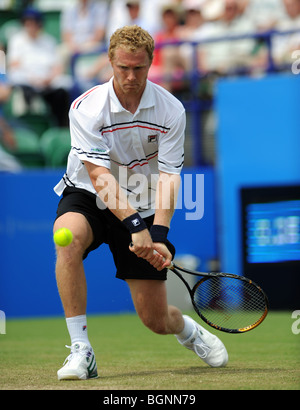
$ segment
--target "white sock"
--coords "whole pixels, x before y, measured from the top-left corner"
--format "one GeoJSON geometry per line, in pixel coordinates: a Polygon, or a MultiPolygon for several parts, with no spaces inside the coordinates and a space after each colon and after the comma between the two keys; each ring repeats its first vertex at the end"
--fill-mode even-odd
{"type": "Polygon", "coordinates": [[[91,346],[88,337],[87,324],[87,320],[86,315],[81,315],[79,316],[72,317],[70,318],[66,318],[66,321],[68,330],[71,340],[71,344],[78,342],[82,342],[88,345],[89,346],[91,346]]]}
{"type": "Polygon", "coordinates": [[[189,317],[183,316],[184,322],[185,324],[183,329],[181,333],[177,334],[176,337],[182,342],[188,339],[192,334],[195,328],[194,323],[189,317]]]}

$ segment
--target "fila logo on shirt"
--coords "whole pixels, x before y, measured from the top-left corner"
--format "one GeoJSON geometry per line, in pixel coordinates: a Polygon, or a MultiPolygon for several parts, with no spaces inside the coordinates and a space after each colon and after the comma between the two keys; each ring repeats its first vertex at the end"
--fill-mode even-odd
{"type": "Polygon", "coordinates": [[[148,138],[148,143],[156,143],[158,140],[158,135],[156,134],[152,135],[149,135],[148,138]]]}

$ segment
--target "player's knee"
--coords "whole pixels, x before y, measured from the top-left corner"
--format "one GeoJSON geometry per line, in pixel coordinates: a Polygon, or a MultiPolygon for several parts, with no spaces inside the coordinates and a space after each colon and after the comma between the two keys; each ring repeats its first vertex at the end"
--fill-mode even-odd
{"type": "Polygon", "coordinates": [[[56,253],[57,263],[62,263],[66,267],[71,267],[69,268],[75,267],[82,262],[83,255],[88,246],[81,238],[76,235],[73,235],[72,243],[64,247],[56,245],[56,253]]]}
{"type": "Polygon", "coordinates": [[[73,239],[71,243],[64,247],[56,245],[56,249],[57,259],[63,261],[67,265],[75,265],[79,262],[81,262],[85,251],[90,245],[92,243],[93,237],[91,229],[88,225],[83,216],[79,214],[73,214],[69,213],[71,214],[66,214],[59,218],[55,223],[53,228],[53,232],[62,227],[69,227],[73,235],[73,239]]]}

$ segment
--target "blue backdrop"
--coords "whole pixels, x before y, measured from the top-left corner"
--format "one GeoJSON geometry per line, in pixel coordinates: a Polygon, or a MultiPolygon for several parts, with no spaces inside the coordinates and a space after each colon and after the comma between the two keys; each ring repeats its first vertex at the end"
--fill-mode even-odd
{"type": "MultiPolygon", "coordinates": [[[[27,316],[28,317],[62,315],[63,311],[57,290],[55,278],[55,254],[52,236],[52,226],[59,198],[52,190],[62,175],[64,171],[28,171],[18,174],[12,174],[0,173],[1,196],[0,207],[0,258],[1,262],[0,279],[0,309],[6,313],[7,318],[27,316]]],[[[197,175],[204,174],[205,209],[203,218],[196,220],[187,220],[187,214],[189,218],[197,217],[196,206],[193,210],[193,199],[189,194],[187,198],[187,207],[177,210],[174,217],[170,238],[176,245],[178,253],[193,253],[200,257],[204,265],[208,259],[216,257],[214,191],[214,179],[212,169],[202,169],[184,170],[188,176],[186,182],[192,180],[193,186],[191,194],[196,192],[197,175]]],[[[103,244],[101,248],[91,253],[85,262],[88,287],[88,313],[107,313],[126,312],[134,310],[130,295],[126,283],[115,278],[115,271],[112,257],[107,246],[103,244]]],[[[186,205],[183,197],[182,204],[186,205]]],[[[200,211],[204,207],[198,206],[200,211]]]]}

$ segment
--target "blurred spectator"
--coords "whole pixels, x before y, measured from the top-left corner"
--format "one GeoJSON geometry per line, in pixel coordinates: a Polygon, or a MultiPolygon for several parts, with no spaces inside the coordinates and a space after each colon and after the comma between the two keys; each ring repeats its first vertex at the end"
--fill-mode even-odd
{"type": "Polygon", "coordinates": [[[9,99],[11,95],[11,87],[8,85],[4,75],[0,74],[0,138],[2,145],[10,149],[15,147],[15,141],[13,131],[11,127],[7,122],[4,116],[2,107],[9,99]]]}
{"type": "Polygon", "coordinates": [[[141,17],[140,8],[140,0],[127,0],[126,3],[126,7],[128,11],[129,16],[129,20],[128,25],[134,25],[143,26],[143,22],[141,17]]]}
{"type": "Polygon", "coordinates": [[[148,20],[147,16],[143,15],[142,10],[146,0],[112,0],[110,7],[109,17],[107,27],[107,41],[115,30],[126,25],[137,25],[149,31],[150,25],[148,24],[148,20]]]}
{"type": "Polygon", "coordinates": [[[168,5],[175,6],[180,11],[183,0],[141,0],[141,17],[148,22],[145,28],[154,37],[159,31],[163,30],[164,26],[162,15],[161,11],[164,6],[170,6],[168,5]]]}
{"type": "MultiPolygon", "coordinates": [[[[187,68],[183,57],[180,53],[179,45],[168,45],[161,48],[157,47],[154,52],[154,58],[149,73],[149,79],[160,84],[170,91],[171,91],[175,88],[181,87],[180,82],[187,68]]],[[[154,40],[156,45],[166,42],[176,42],[180,40],[178,31],[180,23],[180,12],[177,6],[171,4],[162,7],[162,18],[164,26],[163,29],[154,36],[154,40]]]]}
{"type": "Polygon", "coordinates": [[[182,0],[141,0],[137,1],[117,0],[110,0],[110,8],[107,29],[107,39],[109,39],[113,32],[117,29],[125,25],[133,24],[137,24],[149,32],[154,37],[158,31],[163,30],[163,25],[161,12],[162,6],[169,5],[177,6],[181,4],[182,0]],[[132,22],[132,17],[130,17],[129,10],[127,4],[139,3],[139,9],[138,22],[132,22]]]}
{"type": "Polygon", "coordinates": [[[222,12],[223,8],[223,0],[205,0],[203,1],[201,0],[202,13],[205,20],[208,21],[214,21],[218,19],[222,12]]]}
{"type": "Polygon", "coordinates": [[[242,0],[247,2],[247,8],[245,11],[245,16],[254,23],[257,31],[267,31],[272,29],[276,27],[276,26],[284,16],[284,9],[282,4],[282,0],[242,0]]]}
{"type": "Polygon", "coordinates": [[[180,26],[179,25],[178,31],[179,35],[182,40],[188,40],[192,39],[197,31],[202,30],[203,25],[205,21],[203,17],[202,10],[203,4],[206,0],[185,0],[182,2],[184,17],[183,15],[183,19],[184,23],[180,26]]]}
{"type": "Polygon", "coordinates": [[[59,60],[57,52],[57,46],[54,38],[43,31],[43,16],[37,9],[29,8],[24,11],[22,18],[23,28],[9,39],[7,60],[8,64],[8,77],[11,84],[21,90],[27,107],[29,108],[37,96],[41,97],[50,107],[58,126],[68,126],[69,96],[63,85],[66,82],[62,76],[62,67],[59,60]]]}
{"type": "Polygon", "coordinates": [[[97,1],[91,0],[77,0],[76,4],[66,8],[63,10],[61,20],[61,28],[62,40],[66,53],[70,55],[81,52],[84,52],[94,50],[100,47],[104,41],[105,38],[108,9],[106,0],[101,0],[97,1]]]}
{"type": "Polygon", "coordinates": [[[18,171],[21,169],[21,165],[19,163],[14,157],[3,150],[1,146],[11,149],[15,148],[16,142],[15,144],[14,133],[11,127],[6,120],[3,114],[2,105],[7,102],[10,97],[11,92],[11,88],[7,83],[4,75],[0,74],[0,171],[18,171]]]}
{"type": "Polygon", "coordinates": [[[298,33],[291,34],[278,36],[273,36],[273,47],[272,45],[273,56],[276,64],[281,65],[288,64],[290,67],[293,62],[292,53],[296,50],[300,50],[300,0],[282,0],[286,13],[284,18],[277,24],[276,29],[280,31],[299,30],[298,33]]]}
{"type": "MultiPolygon", "coordinates": [[[[180,40],[195,41],[195,42],[203,40],[210,36],[211,30],[211,24],[204,19],[203,12],[204,6],[207,0],[183,0],[184,18],[184,23],[178,29],[178,35],[180,40]]],[[[191,70],[193,66],[193,56],[194,46],[187,44],[185,44],[180,47],[180,50],[185,59],[187,69],[191,70]]],[[[201,46],[197,48],[198,67],[201,71],[202,60],[203,62],[202,52],[202,48],[201,46]]]]}
{"type": "Polygon", "coordinates": [[[126,0],[111,0],[110,2],[110,6],[108,16],[108,20],[106,28],[106,33],[107,41],[109,44],[109,40],[114,31],[121,27],[126,25],[129,23],[130,19],[128,8],[126,6],[126,0]]]}
{"type": "MultiPolygon", "coordinates": [[[[265,51],[262,52],[262,55],[255,54],[256,48],[256,41],[250,38],[248,39],[219,41],[203,46],[204,56],[204,60],[202,60],[202,69],[208,72],[215,72],[221,74],[227,74],[242,69],[255,69],[265,65],[265,51]]],[[[208,36],[211,38],[220,38],[228,36],[235,36],[255,33],[255,27],[253,23],[245,17],[246,6],[242,7],[239,0],[223,0],[223,12],[218,20],[211,24],[208,36]]]]}
{"type": "Polygon", "coordinates": [[[142,18],[141,8],[142,0],[125,0],[124,2],[125,6],[125,10],[126,10],[124,18],[124,25],[137,25],[141,27],[147,27],[147,20],[142,18]]]}

